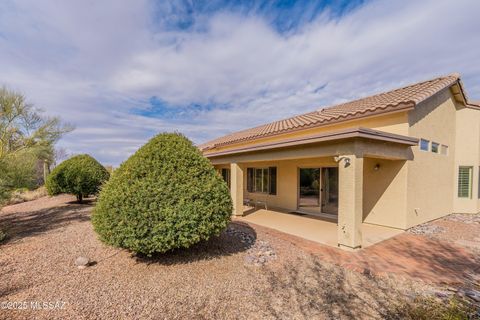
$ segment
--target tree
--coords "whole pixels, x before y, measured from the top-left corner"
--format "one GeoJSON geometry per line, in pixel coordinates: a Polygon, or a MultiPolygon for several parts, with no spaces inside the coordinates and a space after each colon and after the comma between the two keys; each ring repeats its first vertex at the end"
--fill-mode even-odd
{"type": "Polygon", "coordinates": [[[3,87],[0,90],[0,203],[9,197],[9,193],[12,189],[25,187],[30,188],[36,185],[37,181],[37,175],[36,168],[39,162],[47,161],[52,162],[54,153],[54,145],[64,134],[73,130],[72,126],[62,123],[60,119],[56,117],[47,117],[43,115],[43,111],[26,102],[25,97],[19,93],[3,87]]]}
{"type": "Polygon", "coordinates": [[[66,160],[56,167],[53,170],[48,177],[46,183],[46,187],[49,195],[56,195],[62,193],[66,193],[76,195],[78,203],[82,203],[84,197],[90,195],[97,194],[102,185],[110,176],[107,170],[96,160],[92,156],[86,155],[78,155],[66,160]]]}
{"type": "Polygon", "coordinates": [[[138,253],[149,255],[161,253],[178,248],[187,248],[198,242],[219,234],[229,223],[232,210],[232,204],[228,188],[226,184],[210,163],[188,139],[180,134],[164,133],[153,138],[113,172],[111,179],[102,187],[92,218],[92,223],[101,240],[108,244],[128,249],[138,253]]]}

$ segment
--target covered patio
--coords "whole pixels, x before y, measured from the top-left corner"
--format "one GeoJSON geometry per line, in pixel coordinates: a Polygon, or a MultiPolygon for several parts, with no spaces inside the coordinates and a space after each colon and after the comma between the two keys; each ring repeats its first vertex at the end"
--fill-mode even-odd
{"type": "Polygon", "coordinates": [[[418,143],[418,139],[386,132],[363,128],[354,128],[335,132],[327,132],[310,136],[273,142],[267,141],[253,145],[220,151],[206,155],[223,176],[230,186],[234,209],[233,214],[246,221],[278,230],[314,241],[350,250],[368,246],[400,233],[401,229],[388,228],[391,221],[404,216],[406,187],[405,180],[405,162],[413,158],[411,147],[418,143]],[[302,168],[314,168],[322,175],[329,172],[336,177],[330,186],[336,190],[333,194],[333,205],[324,206],[324,186],[320,177],[316,187],[320,193],[317,210],[304,210],[301,199],[302,193],[300,173],[302,168]],[[251,200],[261,209],[249,213],[244,210],[245,203],[250,204],[251,200]],[[324,215],[325,208],[329,208],[329,215],[324,215]],[[252,188],[252,183],[261,187],[252,188]],[[291,212],[301,212],[297,216],[291,212]]]}
{"type": "MultiPolygon", "coordinates": [[[[303,215],[292,214],[287,210],[277,210],[255,209],[250,207],[244,206],[244,215],[236,218],[240,221],[251,223],[286,233],[326,245],[337,247],[338,241],[337,223],[336,219],[330,219],[307,214],[303,215]]],[[[402,230],[388,227],[362,223],[361,227],[362,237],[361,247],[365,248],[402,233],[402,230]]]]}

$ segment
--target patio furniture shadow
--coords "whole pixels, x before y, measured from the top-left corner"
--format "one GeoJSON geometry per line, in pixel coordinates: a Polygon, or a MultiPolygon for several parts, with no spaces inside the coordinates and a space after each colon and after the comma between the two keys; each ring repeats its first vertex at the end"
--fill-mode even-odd
{"type": "Polygon", "coordinates": [[[194,245],[189,248],[173,250],[162,254],[155,254],[150,257],[139,254],[133,256],[140,263],[169,265],[184,264],[198,261],[215,259],[219,257],[233,255],[247,250],[255,244],[257,237],[256,231],[246,223],[235,221],[230,223],[228,228],[217,237],[213,237],[207,241],[203,241],[194,245]]]}

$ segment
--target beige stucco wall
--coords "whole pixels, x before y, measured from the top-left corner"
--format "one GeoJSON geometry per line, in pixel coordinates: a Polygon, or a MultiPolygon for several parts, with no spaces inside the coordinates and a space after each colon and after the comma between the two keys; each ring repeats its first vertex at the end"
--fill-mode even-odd
{"type": "Polygon", "coordinates": [[[395,161],[370,158],[365,158],[364,163],[363,194],[363,221],[367,223],[404,229],[406,225],[406,214],[407,194],[406,190],[407,180],[407,168],[406,161],[395,161]],[[374,169],[378,164],[378,170],[374,169]]]}
{"type": "Polygon", "coordinates": [[[458,106],[458,110],[456,116],[456,122],[457,126],[456,135],[456,148],[454,174],[455,175],[454,184],[455,188],[454,205],[454,212],[467,213],[476,213],[480,211],[480,203],[478,197],[480,154],[480,111],[475,110],[458,106]],[[469,166],[473,167],[473,174],[472,195],[472,199],[458,198],[456,193],[458,185],[457,175],[459,166],[469,166]]]}
{"type": "Polygon", "coordinates": [[[409,112],[409,135],[413,137],[422,138],[448,146],[448,156],[420,150],[419,146],[411,148],[414,154],[414,160],[407,163],[407,197],[406,228],[452,213],[455,187],[454,178],[454,166],[456,146],[455,134],[456,124],[456,107],[453,97],[448,88],[436,95],[419,104],[415,110],[409,112]]]}

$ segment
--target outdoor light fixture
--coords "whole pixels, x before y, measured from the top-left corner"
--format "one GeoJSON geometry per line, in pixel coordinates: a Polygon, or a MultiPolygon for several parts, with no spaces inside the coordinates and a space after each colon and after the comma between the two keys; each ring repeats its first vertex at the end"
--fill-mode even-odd
{"type": "Polygon", "coordinates": [[[334,161],[338,163],[342,160],[344,160],[345,166],[346,167],[348,167],[350,164],[350,158],[343,156],[335,156],[334,159],[334,161]]]}
{"type": "Polygon", "coordinates": [[[380,168],[380,164],[377,163],[374,167],[374,171],[378,171],[380,168]]]}

